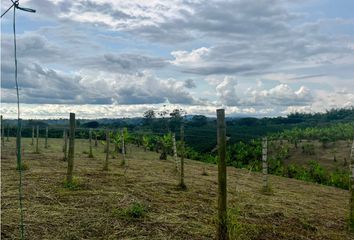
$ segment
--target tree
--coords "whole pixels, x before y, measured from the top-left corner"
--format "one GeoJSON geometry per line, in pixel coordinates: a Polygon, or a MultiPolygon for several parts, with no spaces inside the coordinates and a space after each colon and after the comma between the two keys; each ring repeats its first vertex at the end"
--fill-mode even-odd
{"type": "Polygon", "coordinates": [[[155,111],[151,109],[146,111],[145,111],[143,115],[143,124],[146,125],[151,125],[151,124],[156,117],[155,112],[155,111]]]}
{"type": "Polygon", "coordinates": [[[169,124],[171,130],[174,131],[175,131],[180,128],[183,119],[183,115],[185,115],[186,114],[184,110],[182,109],[175,109],[168,115],[170,115],[170,119],[169,124]]]}
{"type": "Polygon", "coordinates": [[[169,133],[161,137],[160,138],[159,140],[162,150],[160,157],[160,160],[167,160],[167,155],[170,151],[171,152],[173,144],[172,138],[172,134],[170,133],[169,133]]]}

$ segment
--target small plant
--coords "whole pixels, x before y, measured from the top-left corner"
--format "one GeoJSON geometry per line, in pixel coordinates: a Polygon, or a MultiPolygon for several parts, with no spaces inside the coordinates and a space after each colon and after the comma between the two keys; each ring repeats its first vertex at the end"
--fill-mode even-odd
{"type": "Polygon", "coordinates": [[[86,154],[87,154],[89,153],[85,150],[81,153],[86,154]]]}
{"type": "Polygon", "coordinates": [[[66,188],[70,190],[79,190],[82,186],[82,185],[79,180],[79,179],[74,177],[71,182],[67,182],[65,179],[64,184],[64,188],[66,188]]]}
{"type": "Polygon", "coordinates": [[[129,218],[136,219],[144,217],[147,211],[145,207],[145,206],[138,202],[133,202],[130,206],[124,209],[117,209],[113,211],[113,214],[119,217],[124,218],[129,218]]]}

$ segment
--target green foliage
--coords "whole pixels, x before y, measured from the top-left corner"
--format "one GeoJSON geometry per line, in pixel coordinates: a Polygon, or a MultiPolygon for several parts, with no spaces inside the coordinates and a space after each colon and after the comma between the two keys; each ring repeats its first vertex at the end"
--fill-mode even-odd
{"type": "Polygon", "coordinates": [[[167,155],[171,153],[172,151],[173,142],[172,138],[172,134],[170,133],[168,133],[159,138],[159,142],[162,149],[162,154],[161,152],[160,159],[163,160],[167,160],[167,155]]]}
{"type": "Polygon", "coordinates": [[[133,202],[129,207],[125,208],[120,208],[113,211],[113,214],[118,217],[123,218],[136,219],[144,217],[146,214],[147,210],[145,207],[145,206],[138,202],[133,202]]]}
{"type": "Polygon", "coordinates": [[[80,180],[78,178],[74,177],[73,176],[72,182],[67,182],[65,179],[64,184],[64,188],[66,188],[70,190],[80,190],[82,188],[82,184],[80,180]]]}

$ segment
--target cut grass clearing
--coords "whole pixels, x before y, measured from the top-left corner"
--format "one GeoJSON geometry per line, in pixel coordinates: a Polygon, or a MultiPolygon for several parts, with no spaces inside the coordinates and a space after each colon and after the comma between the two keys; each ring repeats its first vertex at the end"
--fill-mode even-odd
{"type": "MultiPolygon", "coordinates": [[[[181,191],[177,186],[179,177],[174,170],[175,164],[172,157],[167,160],[159,160],[159,154],[130,146],[126,157],[130,163],[127,170],[120,165],[123,157],[119,154],[109,162],[110,171],[102,171],[105,159],[102,145],[93,148],[94,159],[82,152],[88,150],[88,140],[76,140],[74,175],[79,181],[78,188],[72,190],[64,187],[63,183],[66,177],[67,163],[63,161],[62,139],[49,139],[50,148],[46,149],[42,147],[39,154],[34,154],[34,146],[30,145],[31,139],[23,139],[24,152],[23,161],[31,167],[24,172],[24,198],[26,233],[26,239],[184,239],[213,239],[216,233],[217,179],[217,166],[189,160],[185,160],[185,182],[188,187],[186,191],[181,191]]],[[[349,192],[344,190],[275,176],[268,176],[272,189],[272,195],[262,194],[262,174],[229,167],[228,172],[228,185],[229,227],[231,239],[294,239],[325,239],[332,240],[353,239],[354,235],[349,235],[346,230],[346,221],[348,214],[349,192]]],[[[18,239],[19,234],[18,185],[18,172],[16,168],[15,141],[13,137],[2,149],[1,166],[1,199],[1,235],[3,239],[18,239]]],[[[42,138],[39,146],[45,145],[42,138]]]]}

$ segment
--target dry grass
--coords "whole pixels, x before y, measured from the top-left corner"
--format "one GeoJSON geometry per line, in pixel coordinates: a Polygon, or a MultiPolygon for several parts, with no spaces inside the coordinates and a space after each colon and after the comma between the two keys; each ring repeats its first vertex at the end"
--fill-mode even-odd
{"type": "MultiPolygon", "coordinates": [[[[177,188],[178,181],[171,156],[168,161],[158,160],[160,155],[130,146],[127,155],[128,168],[120,166],[121,156],[110,159],[109,171],[102,171],[105,156],[102,145],[94,149],[94,158],[90,158],[82,152],[88,151],[88,141],[77,140],[74,169],[78,188],[74,190],[63,188],[67,163],[62,161],[62,139],[49,139],[49,149],[42,147],[40,154],[34,154],[34,147],[29,145],[31,139],[24,139],[24,160],[29,169],[24,172],[25,211],[26,239],[213,239],[215,235],[215,222],[217,198],[217,166],[187,160],[185,167],[187,191],[182,191],[177,188]],[[137,204],[144,209],[144,213],[135,218],[126,213],[137,204]]],[[[270,176],[272,195],[261,194],[262,174],[250,173],[244,170],[228,168],[228,195],[231,237],[235,239],[353,239],[345,230],[349,195],[347,191],[275,176],[270,176]]],[[[18,198],[18,174],[16,170],[14,139],[2,149],[1,188],[1,235],[3,239],[16,239],[19,235],[18,227],[19,221],[18,198]]]]}

